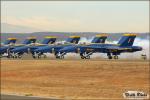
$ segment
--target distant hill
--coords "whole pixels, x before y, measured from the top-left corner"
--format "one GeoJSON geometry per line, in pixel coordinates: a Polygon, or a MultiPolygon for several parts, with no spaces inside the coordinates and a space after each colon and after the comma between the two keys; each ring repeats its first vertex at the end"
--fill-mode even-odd
{"type": "MultiPolygon", "coordinates": [[[[14,37],[18,38],[18,42],[20,42],[26,38],[30,36],[34,36],[37,37],[37,40],[40,41],[46,36],[54,36],[58,37],[58,40],[63,40],[69,36],[74,35],[78,35],[78,36],[90,38],[95,36],[97,34],[101,34],[98,32],[34,32],[32,33],[27,33],[29,34],[25,33],[2,33],[1,36],[1,41],[3,41],[10,37],[14,37]]],[[[111,40],[116,40],[116,41],[125,33],[108,33],[108,39],[106,40],[113,41],[111,40]]],[[[137,37],[139,37],[143,39],[149,39],[149,33],[136,33],[138,34],[137,37]]]]}
{"type": "Polygon", "coordinates": [[[13,33],[11,32],[16,33],[28,33],[35,32],[44,31],[39,29],[23,26],[15,25],[5,23],[1,23],[1,32],[4,33],[13,33]]]}

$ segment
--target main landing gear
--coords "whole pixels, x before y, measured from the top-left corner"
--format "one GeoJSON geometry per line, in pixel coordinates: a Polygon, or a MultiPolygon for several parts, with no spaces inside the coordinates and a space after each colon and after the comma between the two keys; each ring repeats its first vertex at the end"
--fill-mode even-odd
{"type": "Polygon", "coordinates": [[[119,57],[116,55],[114,55],[114,59],[118,59],[119,57]]]}
{"type": "Polygon", "coordinates": [[[32,55],[32,56],[34,59],[38,59],[42,58],[43,55],[43,59],[44,58],[48,57],[44,54],[40,52],[38,53],[34,52],[32,55]]]}
{"type": "Polygon", "coordinates": [[[57,60],[58,59],[64,59],[64,55],[60,55],[62,56],[55,56],[57,60]]]}
{"type": "Polygon", "coordinates": [[[90,56],[86,56],[80,55],[81,57],[81,59],[90,59],[90,56]]]}
{"type": "Polygon", "coordinates": [[[55,55],[56,59],[64,59],[64,55],[67,53],[64,52],[62,53],[56,53],[55,55]]]}
{"type": "Polygon", "coordinates": [[[18,52],[19,53],[17,53],[11,52],[13,53],[8,53],[8,54],[7,58],[20,59],[21,59],[23,54],[18,52]]]}
{"type": "Polygon", "coordinates": [[[108,59],[119,59],[118,55],[113,55],[113,56],[109,53],[108,55],[107,53],[108,59]]]}

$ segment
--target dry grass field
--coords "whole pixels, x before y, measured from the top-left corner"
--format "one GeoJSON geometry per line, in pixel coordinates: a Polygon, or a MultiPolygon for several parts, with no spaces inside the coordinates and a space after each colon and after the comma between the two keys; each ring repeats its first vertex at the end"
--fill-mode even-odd
{"type": "Polygon", "coordinates": [[[149,91],[149,62],[141,60],[109,60],[1,60],[1,93],[29,94],[36,96],[45,96],[56,97],[66,99],[109,99],[107,100],[120,98],[123,99],[123,95],[122,95],[125,91],[132,90],[137,90],[142,91],[148,93],[149,91]]]}

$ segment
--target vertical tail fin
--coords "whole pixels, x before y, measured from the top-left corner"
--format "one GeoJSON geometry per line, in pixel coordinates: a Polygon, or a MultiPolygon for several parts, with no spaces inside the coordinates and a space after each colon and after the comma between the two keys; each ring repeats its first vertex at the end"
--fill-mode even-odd
{"type": "Polygon", "coordinates": [[[9,45],[7,44],[14,43],[12,44],[16,43],[17,39],[15,38],[8,38],[4,43],[4,45],[9,45]]]}
{"type": "Polygon", "coordinates": [[[56,39],[56,37],[52,36],[46,36],[42,42],[40,43],[43,44],[51,44],[55,43],[56,39]]]}
{"type": "Polygon", "coordinates": [[[136,37],[136,34],[124,34],[120,40],[119,40],[118,44],[121,46],[132,46],[136,37]]]}
{"type": "Polygon", "coordinates": [[[80,38],[80,36],[70,36],[66,41],[66,42],[73,43],[77,44],[79,42],[80,38]]]}
{"type": "Polygon", "coordinates": [[[36,37],[28,37],[28,38],[24,40],[22,44],[29,44],[37,42],[36,41],[36,37]]]}
{"type": "Polygon", "coordinates": [[[96,38],[95,36],[91,43],[105,43],[106,40],[108,35],[106,34],[98,34],[100,35],[96,35],[96,38]]]}

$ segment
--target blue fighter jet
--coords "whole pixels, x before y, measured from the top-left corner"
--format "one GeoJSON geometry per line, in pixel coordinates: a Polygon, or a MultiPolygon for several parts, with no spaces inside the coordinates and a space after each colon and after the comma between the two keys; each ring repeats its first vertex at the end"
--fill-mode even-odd
{"type": "Polygon", "coordinates": [[[42,47],[34,50],[33,52],[34,52],[32,56],[34,58],[41,58],[42,55],[44,55],[44,53],[54,53],[56,58],[58,57],[57,54],[58,56],[58,51],[63,48],[67,46],[69,46],[74,45],[78,43],[80,39],[80,36],[71,36],[65,41],[67,42],[57,44],[55,45],[51,45],[42,47]]]}
{"type": "MultiPolygon", "coordinates": [[[[66,55],[68,53],[78,53],[78,50],[73,49],[79,46],[91,45],[98,44],[104,44],[107,38],[108,34],[99,34],[95,36],[93,40],[92,40],[90,44],[87,44],[75,45],[65,47],[59,50],[59,56],[58,54],[59,57],[58,58],[64,58],[64,55],[66,55]],[[63,56],[63,57],[62,57],[62,56],[63,56]]],[[[90,57],[91,56],[86,57],[89,59],[90,57]]]]}
{"type": "MultiPolygon", "coordinates": [[[[73,52],[79,53],[82,59],[88,59],[90,58],[90,54],[91,55],[94,53],[106,53],[108,57],[108,59],[113,59],[111,58],[118,59],[118,55],[121,55],[119,54],[129,52],[133,53],[131,52],[141,51],[142,49],[142,47],[138,46],[133,46],[134,41],[136,37],[136,34],[124,34],[120,40],[119,40],[118,44],[93,44],[82,46],[84,45],[79,45],[67,47],[64,48],[59,51],[60,54],[66,53],[73,52]]],[[[62,56],[64,55],[60,55],[58,56],[62,56]]]]}
{"type": "Polygon", "coordinates": [[[1,44],[0,51],[0,58],[3,57],[5,53],[7,53],[9,46],[13,46],[16,42],[17,39],[15,38],[8,38],[5,42],[1,44]]]}
{"type": "Polygon", "coordinates": [[[51,44],[55,43],[56,39],[56,37],[52,36],[46,36],[42,42],[40,43],[29,44],[29,45],[19,47],[15,48],[10,51],[10,55],[14,58],[21,58],[24,53],[28,53],[31,52],[32,54],[35,49],[43,47],[49,45],[47,44],[51,44]]]}
{"type": "Polygon", "coordinates": [[[40,43],[35,44],[34,47],[32,44],[30,47],[30,51],[32,54],[34,50],[40,48],[44,46],[47,46],[49,44],[54,44],[56,41],[56,37],[54,36],[46,36],[42,42],[40,43]]]}
{"type": "MultiPolygon", "coordinates": [[[[26,39],[21,43],[23,44],[13,44],[16,42],[16,38],[10,38],[11,42],[12,40],[13,45],[9,45],[1,47],[0,52],[1,55],[4,55],[6,52],[7,56],[6,57],[10,58],[11,57],[10,52],[12,49],[19,47],[24,46],[31,43],[35,43],[36,39],[32,37],[30,37],[26,39]]],[[[7,41],[5,42],[3,43],[5,44],[10,43],[7,41]]]]}
{"type": "MultiPolygon", "coordinates": [[[[43,48],[39,49],[36,49],[35,52],[37,54],[50,53],[54,53],[56,57],[56,58],[63,59],[65,54],[67,53],[63,52],[62,51],[61,55],[59,51],[64,48],[68,48],[76,46],[76,45],[72,44],[74,45],[69,45],[71,44],[67,45],[69,44],[65,45],[60,45],[48,47],[43,48]],[[62,56],[59,56],[60,55],[62,56]]],[[[96,35],[96,37],[90,42],[93,43],[105,43],[105,41],[107,37],[106,33],[104,36],[104,34],[102,35],[96,35]]],[[[70,40],[71,40],[71,38],[67,39],[70,40]]],[[[75,43],[77,44],[77,42],[75,43]]]]}

